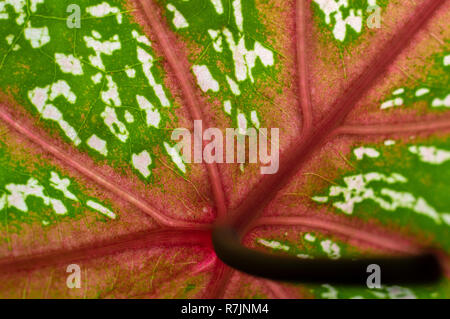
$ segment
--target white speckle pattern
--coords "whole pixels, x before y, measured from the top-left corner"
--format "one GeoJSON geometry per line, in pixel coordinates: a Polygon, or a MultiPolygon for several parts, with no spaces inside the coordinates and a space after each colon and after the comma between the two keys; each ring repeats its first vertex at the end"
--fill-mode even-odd
{"type": "Polygon", "coordinates": [[[194,65],[193,67],[193,71],[197,79],[197,82],[203,92],[206,92],[210,90],[214,92],[218,92],[219,90],[219,83],[214,79],[206,65],[194,65]]]}
{"type": "Polygon", "coordinates": [[[87,145],[91,148],[95,150],[104,156],[107,156],[108,152],[107,148],[107,144],[104,140],[99,138],[97,135],[93,134],[87,141],[87,145]]]}
{"type": "Polygon", "coordinates": [[[273,240],[271,240],[269,241],[258,237],[257,242],[264,246],[277,250],[282,250],[287,251],[291,248],[289,246],[281,244],[280,242],[273,240]]]}
{"type": "Polygon", "coordinates": [[[411,146],[407,149],[412,153],[418,155],[421,161],[427,163],[431,164],[438,165],[442,164],[447,161],[450,160],[450,151],[439,149],[433,146],[411,146]]]}
{"type": "Polygon", "coordinates": [[[221,13],[222,15],[224,11],[223,10],[223,6],[221,0],[211,0],[211,2],[213,5],[216,11],[220,16],[221,13]]]}
{"type": "Polygon", "coordinates": [[[423,215],[431,219],[437,224],[442,224],[442,219],[439,213],[422,197],[416,197],[411,193],[399,191],[383,187],[378,191],[368,186],[372,182],[384,182],[389,184],[402,183],[406,183],[407,179],[399,174],[393,173],[389,176],[375,172],[348,176],[344,178],[345,187],[339,186],[331,186],[329,192],[330,197],[343,197],[343,201],[336,201],[333,205],[340,210],[347,214],[352,214],[356,203],[360,203],[366,200],[371,200],[379,205],[383,209],[387,211],[395,211],[400,208],[408,209],[418,214],[423,215]]]}
{"type": "Polygon", "coordinates": [[[151,69],[153,66],[153,57],[143,49],[138,47],[137,52],[138,59],[142,64],[143,71],[148,80],[149,84],[153,88],[156,95],[160,101],[161,105],[165,107],[169,107],[170,103],[166,96],[166,95],[161,84],[157,84],[151,71],[151,69]]]}
{"type": "Polygon", "coordinates": [[[450,94],[449,94],[443,99],[435,98],[432,102],[432,107],[450,107],[450,94]]]}
{"type": "Polygon", "coordinates": [[[102,111],[101,116],[104,120],[105,125],[110,129],[111,133],[117,137],[121,142],[126,142],[127,138],[128,140],[129,133],[126,127],[122,122],[118,120],[117,115],[115,109],[108,106],[107,106],[103,112],[102,111]]]}
{"type": "Polygon", "coordinates": [[[316,238],[313,234],[309,233],[307,233],[304,235],[304,239],[307,241],[311,242],[315,242],[316,238]]]}
{"type": "Polygon", "coordinates": [[[223,51],[222,42],[223,37],[222,36],[219,32],[220,31],[210,29],[209,28],[208,33],[213,41],[213,46],[216,52],[221,52],[223,51]]]}
{"type": "Polygon", "coordinates": [[[133,123],[134,121],[134,117],[129,111],[125,111],[124,116],[127,123],[133,123]]]}
{"type": "Polygon", "coordinates": [[[51,172],[50,185],[50,186],[62,192],[66,198],[73,200],[78,202],[78,198],[71,192],[68,189],[71,183],[69,179],[67,178],[60,178],[59,174],[53,171],[51,172]]]}
{"type": "Polygon", "coordinates": [[[33,104],[44,119],[52,120],[58,123],[61,128],[68,138],[77,146],[81,143],[81,141],[74,128],[65,121],[61,112],[52,104],[47,104],[48,100],[54,101],[59,96],[64,96],[72,105],[76,100],[76,96],[71,90],[67,82],[61,80],[43,88],[36,87],[36,88],[28,92],[28,97],[33,104]],[[50,90],[50,97],[48,94],[50,90]]]}
{"type": "Polygon", "coordinates": [[[171,4],[168,4],[167,7],[168,10],[174,13],[174,17],[172,21],[176,29],[180,29],[189,27],[189,25],[185,18],[184,17],[176,8],[176,7],[171,4]]]}
{"type": "Polygon", "coordinates": [[[89,56],[89,60],[91,64],[100,69],[105,71],[105,67],[101,58],[102,53],[103,54],[111,56],[115,51],[121,49],[121,43],[118,35],[114,35],[111,39],[103,42],[99,41],[99,38],[101,38],[100,34],[94,30],[92,32],[93,37],[85,36],[83,38],[85,42],[87,47],[92,49],[95,51],[95,55],[89,56]]]}
{"type": "MultiPolygon", "coordinates": [[[[332,23],[331,17],[333,17],[335,21],[335,24],[333,28],[333,34],[335,38],[341,42],[345,40],[347,31],[347,25],[351,27],[355,32],[360,33],[362,29],[362,10],[357,10],[356,14],[354,9],[349,9],[349,14],[344,20],[341,8],[348,8],[348,0],[313,0],[319,6],[320,10],[324,13],[325,17],[325,23],[329,25],[332,23]]],[[[368,0],[368,6],[372,6],[376,4],[376,0],[368,0]]]]}
{"type": "Polygon", "coordinates": [[[91,79],[94,83],[95,84],[99,84],[101,82],[103,75],[101,72],[98,72],[98,73],[91,77],[91,79]]]}
{"type": "Polygon", "coordinates": [[[13,43],[14,39],[15,38],[13,34],[9,34],[5,39],[8,45],[11,45],[13,43]]]}
{"type": "Polygon", "coordinates": [[[405,88],[400,88],[396,90],[393,92],[393,95],[399,95],[403,94],[405,90],[403,89],[405,88]]]}
{"type": "Polygon", "coordinates": [[[106,75],[107,82],[107,86],[108,90],[106,91],[102,91],[101,93],[101,97],[104,102],[109,105],[120,106],[121,106],[121,102],[118,91],[118,87],[116,83],[115,83],[110,75],[106,75]]]}
{"type": "Polygon", "coordinates": [[[358,160],[362,160],[364,156],[366,156],[370,158],[375,158],[379,157],[380,153],[376,150],[372,148],[366,147],[360,147],[353,150],[353,152],[354,154],[358,160]]]}
{"type": "Polygon", "coordinates": [[[116,17],[118,24],[122,24],[122,15],[120,12],[119,8],[115,7],[111,7],[107,2],[104,2],[96,6],[93,6],[86,8],[86,12],[90,14],[92,16],[100,18],[104,17],[108,15],[116,15],[116,17]]]}
{"type": "Polygon", "coordinates": [[[158,110],[144,97],[139,95],[136,96],[139,107],[146,113],[146,121],[148,126],[152,126],[158,129],[161,118],[161,117],[158,110]]]}
{"type": "Polygon", "coordinates": [[[312,197],[312,200],[319,203],[326,203],[328,201],[328,197],[326,196],[316,196],[312,197]]]}
{"type": "Polygon", "coordinates": [[[75,75],[83,75],[83,71],[80,60],[76,58],[71,54],[70,55],[66,55],[61,53],[56,53],[55,56],[55,60],[58,65],[63,73],[69,73],[75,75]]]}
{"type": "Polygon", "coordinates": [[[235,41],[233,35],[226,27],[223,31],[223,33],[230,49],[231,50],[235,68],[235,75],[238,82],[241,82],[245,80],[249,77],[252,83],[254,82],[252,71],[256,64],[256,59],[259,58],[262,63],[265,67],[273,65],[274,61],[273,55],[272,51],[268,50],[258,42],[256,40],[253,51],[246,48],[244,35],[239,40],[237,44],[235,41]]]}
{"type": "Polygon", "coordinates": [[[340,247],[335,243],[330,240],[323,240],[325,241],[321,241],[320,245],[321,245],[323,251],[332,259],[339,259],[340,257],[340,247]]]}
{"type": "Polygon", "coordinates": [[[42,199],[44,205],[49,206],[51,205],[56,215],[63,215],[67,213],[67,209],[61,201],[48,196],[44,194],[44,187],[40,185],[38,181],[33,178],[29,178],[26,185],[20,184],[9,184],[4,187],[10,193],[0,199],[0,206],[5,206],[6,202],[9,207],[13,207],[23,212],[28,212],[28,207],[26,203],[26,199],[30,196],[42,199]]]}
{"type": "Polygon", "coordinates": [[[241,94],[238,84],[232,79],[227,75],[226,74],[226,79],[233,94],[237,96],[241,94]]]}
{"type": "Polygon", "coordinates": [[[427,88],[420,88],[415,92],[415,96],[418,97],[428,94],[431,91],[427,88]]]}
{"type": "Polygon", "coordinates": [[[135,78],[136,74],[136,73],[135,69],[131,68],[128,66],[126,66],[125,69],[125,71],[128,77],[131,78],[135,78]]]}
{"type": "Polygon", "coordinates": [[[238,126],[240,135],[241,134],[245,134],[247,130],[247,120],[245,116],[245,114],[240,111],[238,111],[237,118],[238,126]]]}
{"type": "Polygon", "coordinates": [[[151,42],[150,41],[145,35],[141,35],[138,31],[134,30],[132,32],[132,37],[138,41],[139,43],[144,44],[150,47],[151,46],[151,42]]]}
{"type": "Polygon", "coordinates": [[[110,210],[102,205],[92,200],[88,200],[86,204],[88,206],[106,216],[112,219],[114,219],[116,218],[116,214],[115,214],[110,210]]]}
{"type": "Polygon", "coordinates": [[[139,154],[133,154],[132,157],[132,163],[135,168],[146,178],[148,178],[151,174],[149,167],[151,165],[152,161],[150,156],[148,152],[144,150],[139,154]]]}
{"type": "Polygon", "coordinates": [[[28,23],[28,24],[24,31],[24,37],[29,41],[33,49],[44,47],[43,46],[50,42],[51,39],[50,39],[48,27],[36,28],[31,27],[30,23],[28,23]]]}
{"type": "Polygon", "coordinates": [[[180,154],[175,148],[176,147],[171,147],[168,143],[164,142],[164,145],[168,153],[172,160],[183,173],[186,173],[186,168],[184,163],[180,154]]]}
{"type": "Polygon", "coordinates": [[[231,101],[230,100],[226,100],[224,103],[224,109],[225,113],[228,113],[226,114],[231,115],[232,107],[231,101]]]}
{"type": "Polygon", "coordinates": [[[251,120],[252,124],[256,127],[255,128],[259,129],[260,128],[260,124],[257,112],[254,110],[253,111],[252,110],[250,114],[251,118],[251,120]]]}
{"type": "Polygon", "coordinates": [[[243,20],[242,9],[241,0],[233,0],[232,5],[233,5],[235,20],[237,26],[240,32],[243,32],[243,20]]]}

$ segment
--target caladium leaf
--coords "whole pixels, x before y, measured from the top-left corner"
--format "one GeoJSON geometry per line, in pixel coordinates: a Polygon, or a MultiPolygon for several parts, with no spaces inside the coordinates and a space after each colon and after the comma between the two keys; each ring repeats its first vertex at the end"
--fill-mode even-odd
{"type": "Polygon", "coordinates": [[[448,206],[450,151],[448,139],[449,29],[449,4],[445,1],[385,1],[167,0],[100,0],[96,1],[0,0],[0,136],[1,296],[33,298],[188,298],[193,297],[264,298],[427,298],[450,296],[447,278],[435,286],[411,287],[389,286],[373,289],[333,286],[326,282],[320,285],[285,284],[254,277],[226,266],[216,257],[210,238],[211,226],[216,218],[236,218],[246,223],[245,246],[278,254],[291,254],[303,259],[357,257],[418,252],[425,245],[438,251],[448,271],[450,212],[448,206]],[[170,135],[177,127],[195,131],[194,120],[201,120],[203,127],[234,128],[243,133],[248,129],[279,128],[280,167],[271,175],[260,175],[261,163],[189,163],[170,135]],[[70,272],[80,270],[80,288],[72,287],[70,272]]]}

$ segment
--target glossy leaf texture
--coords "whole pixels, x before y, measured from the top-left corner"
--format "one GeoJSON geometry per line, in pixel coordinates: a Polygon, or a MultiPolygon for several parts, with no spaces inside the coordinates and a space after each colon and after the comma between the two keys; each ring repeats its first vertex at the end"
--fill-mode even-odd
{"type": "Polygon", "coordinates": [[[450,68],[450,5],[449,1],[344,0],[91,0],[5,0],[0,3],[0,297],[7,298],[449,298],[450,156],[449,72],[450,68]],[[427,286],[385,286],[375,289],[329,285],[289,284],[254,277],[225,266],[215,255],[211,242],[211,226],[218,219],[240,219],[244,230],[243,245],[277,254],[291,254],[301,258],[338,258],[407,254],[431,247],[439,254],[447,276],[438,284],[427,286]],[[261,163],[188,163],[170,135],[178,127],[194,132],[194,121],[202,120],[203,129],[214,127],[225,133],[226,128],[247,129],[279,128],[280,168],[275,175],[261,175],[261,163]],[[75,264],[80,267],[80,288],[69,288],[67,266],[75,264]]]}

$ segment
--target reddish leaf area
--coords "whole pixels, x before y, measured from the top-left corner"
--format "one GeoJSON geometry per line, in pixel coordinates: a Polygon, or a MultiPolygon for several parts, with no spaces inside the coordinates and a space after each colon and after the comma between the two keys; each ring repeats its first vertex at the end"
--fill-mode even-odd
{"type": "MultiPolygon", "coordinates": [[[[368,33],[354,56],[346,61],[346,74],[343,80],[340,62],[333,61],[339,54],[333,44],[316,41],[320,32],[314,25],[310,1],[285,1],[279,6],[293,14],[282,25],[288,30],[285,46],[291,57],[282,62],[293,73],[287,81],[293,81],[292,94],[282,102],[293,117],[276,124],[283,124],[279,173],[262,176],[249,171],[240,177],[235,188],[233,177],[235,167],[213,164],[197,165],[194,184],[178,180],[167,169],[163,173],[173,191],[167,203],[163,192],[156,191],[129,175],[119,174],[106,165],[101,166],[44,131],[16,105],[2,97],[0,108],[0,128],[6,130],[11,144],[24,154],[28,152],[63,168],[66,174],[113,203],[122,217],[119,223],[98,226],[85,221],[67,223],[47,234],[44,248],[36,236],[40,230],[30,227],[19,237],[11,237],[12,251],[3,246],[0,261],[0,280],[5,297],[17,297],[19,292],[26,298],[66,297],[163,298],[196,297],[205,298],[239,298],[258,297],[281,298],[312,298],[306,289],[253,277],[228,267],[217,258],[211,244],[211,228],[215,221],[231,222],[239,231],[246,246],[255,247],[255,238],[274,233],[315,231],[335,237],[370,254],[384,253],[401,254],[417,252],[426,244],[432,244],[433,240],[412,230],[332,213],[305,198],[288,195],[300,191],[309,194],[322,188],[321,179],[309,172],[334,180],[350,165],[337,155],[349,153],[355,139],[378,143],[387,136],[433,136],[450,132],[450,118],[448,112],[440,116],[418,114],[417,110],[397,111],[387,116],[378,114],[375,109],[380,93],[392,87],[397,68],[406,69],[414,64],[406,58],[431,44],[427,34],[444,27],[450,8],[450,3],[444,0],[418,1],[402,6],[394,6],[385,18],[388,25],[381,30],[368,33]],[[67,274],[64,267],[71,263],[79,263],[89,271],[87,289],[67,291],[64,284],[67,274]],[[185,209],[173,194],[181,194],[182,201],[190,201],[201,214],[184,218],[177,212],[185,209]],[[60,235],[69,237],[56,240],[60,235]]],[[[167,85],[184,107],[180,112],[182,119],[201,120],[209,126],[227,127],[226,121],[213,116],[211,107],[196,86],[188,61],[189,49],[170,29],[156,3],[148,0],[134,0],[129,5],[138,9],[134,14],[154,44],[154,48],[163,58],[163,65],[168,75],[167,85]]],[[[441,250],[442,260],[450,277],[450,263],[447,252],[441,250]]],[[[187,128],[192,128],[192,123],[185,122],[187,128]]]]}

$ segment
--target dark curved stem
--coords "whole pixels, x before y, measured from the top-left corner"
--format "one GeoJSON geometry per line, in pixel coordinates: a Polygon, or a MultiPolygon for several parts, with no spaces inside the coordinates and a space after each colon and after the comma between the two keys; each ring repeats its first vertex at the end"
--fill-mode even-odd
{"type": "Polygon", "coordinates": [[[290,281],[308,283],[325,283],[359,285],[366,285],[366,280],[372,272],[367,271],[369,265],[374,264],[380,266],[381,284],[422,284],[438,281],[442,275],[442,270],[437,257],[430,253],[400,257],[376,257],[360,259],[342,259],[338,260],[322,259],[302,259],[291,256],[270,254],[247,248],[241,244],[237,233],[231,226],[221,225],[214,228],[212,236],[213,245],[217,255],[223,262],[231,267],[250,274],[276,280],[290,281]]]}

